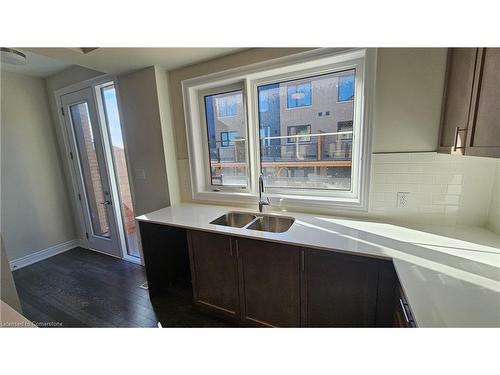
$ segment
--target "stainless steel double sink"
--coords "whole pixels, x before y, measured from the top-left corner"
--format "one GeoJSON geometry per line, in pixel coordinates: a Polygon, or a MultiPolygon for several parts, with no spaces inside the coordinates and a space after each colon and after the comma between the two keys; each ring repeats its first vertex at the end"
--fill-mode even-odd
{"type": "Polygon", "coordinates": [[[229,212],[210,222],[210,224],[220,225],[253,230],[277,233],[282,233],[287,231],[291,227],[295,220],[293,217],[258,214],[239,212],[229,212]]]}

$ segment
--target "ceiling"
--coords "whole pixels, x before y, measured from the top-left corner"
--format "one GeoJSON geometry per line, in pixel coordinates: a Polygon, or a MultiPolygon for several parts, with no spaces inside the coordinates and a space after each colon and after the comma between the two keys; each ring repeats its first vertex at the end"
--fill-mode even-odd
{"type": "Polygon", "coordinates": [[[72,64],[36,54],[23,49],[19,49],[26,55],[26,65],[15,65],[4,63],[1,64],[1,69],[6,71],[38,77],[45,77],[63,70],[72,65],[72,64]]]}
{"type": "Polygon", "coordinates": [[[32,65],[33,75],[47,76],[63,69],[71,65],[78,65],[106,73],[117,74],[142,68],[153,65],[159,66],[167,70],[171,70],[240,51],[243,48],[98,48],[94,49],[90,48],[18,48],[32,56],[25,67],[32,65]],[[54,69],[49,71],[50,65],[48,61],[52,61],[54,69]],[[40,56],[35,58],[35,54],[40,56]]]}

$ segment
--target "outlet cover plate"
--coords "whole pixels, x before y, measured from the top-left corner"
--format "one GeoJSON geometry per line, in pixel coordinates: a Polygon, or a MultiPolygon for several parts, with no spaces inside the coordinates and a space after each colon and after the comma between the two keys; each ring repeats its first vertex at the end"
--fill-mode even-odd
{"type": "Polygon", "coordinates": [[[409,200],[410,192],[397,192],[397,208],[407,208],[409,205],[409,200]]]}

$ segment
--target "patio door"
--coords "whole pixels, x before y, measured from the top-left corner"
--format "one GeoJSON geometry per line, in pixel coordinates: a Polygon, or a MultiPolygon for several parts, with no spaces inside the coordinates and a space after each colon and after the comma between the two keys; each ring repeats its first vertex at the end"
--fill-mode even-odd
{"type": "Polygon", "coordinates": [[[119,257],[123,256],[120,249],[116,212],[112,203],[117,201],[113,195],[110,178],[112,174],[106,161],[103,137],[99,123],[97,110],[92,89],[89,87],[70,93],[61,96],[61,103],[69,140],[74,169],[76,173],[78,188],[78,198],[81,204],[88,243],[90,248],[119,257]]]}

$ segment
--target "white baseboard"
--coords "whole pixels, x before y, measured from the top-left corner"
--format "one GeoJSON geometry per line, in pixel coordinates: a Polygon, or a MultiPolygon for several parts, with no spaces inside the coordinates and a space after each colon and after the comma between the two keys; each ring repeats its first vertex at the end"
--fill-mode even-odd
{"type": "Polygon", "coordinates": [[[27,255],[23,257],[12,260],[9,262],[11,270],[16,270],[61,253],[67,251],[76,247],[82,246],[82,241],[79,239],[74,239],[36,252],[32,254],[27,255]]]}

